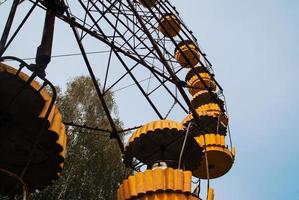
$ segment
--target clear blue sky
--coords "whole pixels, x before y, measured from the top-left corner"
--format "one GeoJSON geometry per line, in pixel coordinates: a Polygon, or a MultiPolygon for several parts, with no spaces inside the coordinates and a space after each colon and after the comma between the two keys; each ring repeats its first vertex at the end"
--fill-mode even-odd
{"type": "MultiPolygon", "coordinates": [[[[183,19],[199,40],[199,44],[207,54],[214,67],[216,78],[223,87],[227,100],[230,117],[230,123],[234,145],[237,149],[236,163],[227,175],[217,180],[211,182],[211,186],[215,188],[215,200],[263,200],[267,199],[276,200],[286,199],[291,200],[299,200],[299,152],[299,132],[297,126],[299,118],[299,108],[297,104],[299,100],[299,82],[296,76],[299,74],[299,0],[252,0],[248,1],[228,0],[211,0],[207,1],[199,0],[172,0],[183,19]]],[[[56,84],[63,86],[70,77],[86,73],[80,67],[79,57],[64,59],[54,59],[48,71],[48,77],[56,84]]],[[[7,52],[11,54],[16,54],[22,57],[31,57],[36,55],[31,46],[37,47],[39,40],[32,39],[40,36],[40,26],[27,26],[24,32],[29,32],[28,39],[18,38],[21,49],[17,44],[7,52]]],[[[69,27],[62,23],[57,23],[58,30],[55,35],[60,35],[64,39],[57,43],[54,48],[55,54],[70,52],[78,52],[78,48],[74,47],[74,40],[67,36],[69,27]]],[[[7,3],[0,6],[1,20],[0,27],[3,27],[2,13],[6,13],[8,9],[7,3]]],[[[119,107],[120,115],[126,121],[132,120],[122,114],[122,106],[127,102],[121,102],[119,107]]],[[[34,12],[34,21],[41,19],[40,12],[34,12]]]]}

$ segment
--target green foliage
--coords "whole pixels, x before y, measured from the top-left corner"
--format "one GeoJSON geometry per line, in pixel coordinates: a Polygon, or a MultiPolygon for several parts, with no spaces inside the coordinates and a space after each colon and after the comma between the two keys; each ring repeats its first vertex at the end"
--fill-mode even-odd
{"type": "MultiPolygon", "coordinates": [[[[125,169],[121,161],[121,154],[115,140],[111,140],[108,133],[91,131],[72,127],[68,127],[67,131],[68,137],[68,155],[65,161],[65,167],[61,177],[50,186],[41,192],[38,192],[32,195],[32,199],[60,199],[67,200],[86,199],[90,200],[95,199],[99,200],[101,199],[106,200],[115,199],[116,189],[118,185],[124,177],[124,173],[125,169]]],[[[63,121],[94,127],[99,127],[103,129],[111,129],[92,82],[89,78],[81,76],[74,79],[68,83],[66,92],[63,94],[58,90],[57,104],[63,116],[63,121]]],[[[116,110],[116,106],[111,93],[106,93],[105,99],[113,116],[117,116],[116,110]]],[[[122,128],[120,120],[116,118],[118,128],[122,128]]]]}

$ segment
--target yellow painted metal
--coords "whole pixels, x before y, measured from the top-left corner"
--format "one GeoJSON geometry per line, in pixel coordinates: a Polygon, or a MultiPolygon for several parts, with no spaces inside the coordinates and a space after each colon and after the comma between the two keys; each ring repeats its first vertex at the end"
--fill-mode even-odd
{"type": "MultiPolygon", "coordinates": [[[[61,128],[59,133],[59,137],[57,141],[55,142],[58,144],[62,147],[63,147],[63,149],[60,153],[60,156],[64,158],[64,159],[66,158],[67,148],[67,138],[65,126],[64,124],[61,124],[61,128]]],[[[62,162],[61,164],[60,162],[60,167],[63,168],[64,166],[64,162],[62,162]]]]}
{"type": "Polygon", "coordinates": [[[182,173],[180,172],[182,171],[175,170],[174,173],[174,190],[176,191],[180,191],[184,190],[181,188],[183,188],[182,186],[184,179],[184,177],[182,173]]]}
{"type": "Polygon", "coordinates": [[[180,32],[181,28],[180,22],[179,21],[175,15],[171,14],[167,15],[165,15],[160,19],[160,23],[158,27],[158,30],[166,37],[174,37],[180,32]]]}
{"type": "Polygon", "coordinates": [[[194,99],[203,94],[208,93],[209,93],[208,90],[201,90],[199,91],[193,95],[192,94],[192,99],[194,99]]]}
{"type": "MultiPolygon", "coordinates": [[[[147,170],[144,172],[143,181],[145,184],[146,185],[144,193],[145,191],[145,193],[148,192],[153,192],[155,191],[153,187],[154,182],[155,180],[153,179],[152,172],[151,170],[147,170]],[[144,181],[145,180],[147,181],[144,181]]],[[[143,175],[143,173],[139,173],[142,175],[143,175]]]]}
{"type": "Polygon", "coordinates": [[[232,153],[235,158],[236,151],[236,148],[234,146],[232,149],[232,153]]]}
{"type": "MultiPolygon", "coordinates": [[[[166,177],[166,175],[164,175],[164,169],[160,168],[153,170],[153,180],[156,180],[154,181],[155,191],[159,191],[159,190],[163,191],[167,184],[166,183],[165,179],[168,179],[164,177],[166,177]],[[158,180],[160,181],[155,181],[158,180]]],[[[168,174],[169,176],[169,173],[168,174]]]]}
{"type": "MultiPolygon", "coordinates": [[[[214,103],[210,103],[212,104],[207,104],[199,107],[199,108],[196,109],[197,114],[201,117],[202,116],[208,116],[216,118],[214,119],[219,121],[224,127],[227,127],[228,123],[228,118],[224,112],[223,114],[218,104],[214,103]]],[[[186,116],[186,117],[182,122],[182,124],[186,126],[187,125],[194,119],[192,114],[190,114],[186,116]]]]}
{"type": "MultiPolygon", "coordinates": [[[[231,153],[225,145],[225,136],[223,135],[211,133],[206,133],[208,134],[198,136],[194,138],[199,145],[207,151],[209,166],[209,174],[211,179],[217,178],[223,175],[229,171],[234,161],[235,153],[235,149],[234,147],[231,153]]],[[[202,162],[197,169],[193,170],[192,175],[199,178],[203,179],[207,178],[206,172],[205,153],[202,157],[202,162]]],[[[179,172],[174,172],[175,176],[174,177],[174,184],[182,182],[182,175],[177,173],[179,172]]],[[[188,171],[184,173],[189,173],[188,171]]],[[[190,181],[188,179],[187,183],[190,181]]],[[[188,187],[188,192],[190,189],[188,187]]]]}
{"type": "MultiPolygon", "coordinates": [[[[209,172],[209,178],[212,179],[220,177],[227,173],[231,168],[234,161],[234,157],[232,153],[226,147],[214,145],[206,146],[206,148],[205,149],[207,153],[209,172]]],[[[203,156],[202,162],[199,167],[198,169],[193,171],[193,176],[203,179],[207,179],[207,174],[205,158],[203,156]]]]}
{"type": "Polygon", "coordinates": [[[152,177],[148,176],[150,175],[145,174],[145,177],[150,179],[146,179],[149,180],[145,182],[144,179],[144,175],[141,173],[137,173],[135,176],[136,182],[137,194],[141,195],[146,193],[146,191],[150,190],[150,187],[151,183],[147,185],[147,183],[152,182],[152,177]]]}
{"type": "Polygon", "coordinates": [[[208,194],[208,198],[206,199],[210,200],[214,200],[214,189],[210,188],[209,187],[208,194]]]}
{"type": "MultiPolygon", "coordinates": [[[[148,123],[137,129],[129,139],[128,143],[125,147],[124,155],[123,156],[125,165],[130,167],[130,164],[134,158],[135,158],[152,168],[154,164],[161,161],[165,163],[169,167],[177,168],[178,164],[177,162],[180,155],[181,150],[180,148],[183,144],[183,140],[179,140],[179,138],[182,138],[186,132],[185,127],[180,123],[175,121],[169,120],[159,120],[148,123]],[[170,145],[164,149],[164,145],[175,140],[177,141],[175,145],[170,145]]],[[[184,160],[184,169],[191,170],[196,168],[200,160],[195,160],[194,156],[202,153],[202,149],[199,148],[197,143],[192,139],[187,138],[188,148],[188,154],[185,155],[184,160]]],[[[200,159],[199,157],[196,158],[200,159]]]]}
{"type": "MultiPolygon", "coordinates": [[[[129,185],[130,187],[129,182],[129,180],[124,180],[123,183],[123,187],[124,195],[125,199],[130,199],[130,190],[131,192],[129,185]]],[[[133,195],[132,197],[134,197],[133,195]]]]}
{"type": "Polygon", "coordinates": [[[53,114],[52,119],[50,123],[50,126],[48,130],[50,130],[56,133],[58,133],[58,135],[60,135],[60,131],[62,123],[61,124],[62,120],[62,117],[60,113],[59,112],[58,108],[55,106],[53,110],[52,108],[53,112],[51,112],[52,116],[53,114]]]}
{"type": "Polygon", "coordinates": [[[140,128],[136,130],[130,138],[128,143],[132,143],[136,138],[140,138],[143,135],[147,135],[145,134],[151,133],[158,130],[158,131],[160,130],[161,131],[165,129],[177,131],[182,131],[184,130],[184,126],[181,124],[175,121],[171,120],[158,120],[160,121],[155,121],[148,123],[144,125],[140,128]]]}
{"type": "Polygon", "coordinates": [[[142,196],[137,199],[142,200],[199,200],[199,198],[192,195],[193,194],[176,193],[171,192],[169,193],[163,192],[161,193],[157,193],[149,194],[142,196]]]}
{"type": "MultiPolygon", "coordinates": [[[[51,102],[51,100],[46,100],[48,101],[45,101],[43,108],[38,117],[41,118],[45,118],[47,112],[50,106],[51,102]]],[[[56,108],[55,104],[52,108],[50,113],[48,117],[47,116],[47,120],[49,121],[50,124],[53,120],[54,115],[55,111],[55,106],[56,108]]]]}
{"type": "Polygon", "coordinates": [[[137,188],[136,184],[137,186],[136,181],[137,183],[136,178],[137,177],[131,176],[129,178],[129,192],[131,197],[137,197],[138,193],[137,194],[137,189],[135,188],[137,188]]]}
{"type": "Polygon", "coordinates": [[[191,88],[188,88],[189,92],[192,96],[196,95],[197,93],[203,90],[206,90],[205,84],[207,87],[209,87],[212,91],[216,91],[216,83],[212,80],[210,75],[207,73],[199,73],[199,75],[202,79],[205,85],[204,85],[198,77],[197,75],[192,76],[188,81],[187,79],[187,85],[191,88]]]}
{"type": "Polygon", "coordinates": [[[190,184],[192,181],[192,172],[190,171],[184,171],[184,177],[183,175],[184,179],[183,177],[184,187],[182,188],[184,188],[183,192],[189,193],[191,190],[191,184],[190,184]]]}
{"type": "MultiPolygon", "coordinates": [[[[50,114],[47,119],[50,125],[49,126],[48,131],[49,129],[49,134],[53,134],[53,133],[57,134],[58,138],[59,139],[55,142],[61,147],[62,151],[58,154],[64,158],[65,158],[66,154],[67,137],[66,134],[65,127],[62,121],[62,117],[58,109],[55,104],[54,105],[51,110],[50,114]]],[[[39,95],[43,98],[44,102],[43,108],[37,117],[41,118],[45,118],[47,112],[50,106],[51,101],[52,99],[48,92],[43,87],[42,89],[40,85],[37,81],[33,80],[30,84],[30,85],[34,90],[39,91],[39,95]]],[[[5,72],[16,76],[18,71],[14,68],[9,66],[2,63],[0,63],[0,72],[5,72]]],[[[18,76],[21,80],[26,81],[29,79],[29,76],[22,72],[18,72],[18,76]]],[[[59,163],[60,167],[63,167],[63,163],[59,163]]]]}
{"type": "Polygon", "coordinates": [[[193,67],[194,67],[199,63],[200,55],[198,49],[194,44],[193,42],[188,41],[184,41],[180,43],[179,42],[178,46],[175,51],[175,58],[181,66],[188,68],[193,67]]]}
{"type": "Polygon", "coordinates": [[[174,194],[178,194],[179,199],[189,199],[188,195],[191,194],[191,190],[192,174],[190,171],[185,171],[177,169],[168,168],[164,169],[160,168],[157,168],[153,170],[147,170],[144,172],[139,172],[133,176],[129,176],[129,178],[123,181],[122,185],[118,188],[117,195],[118,195],[117,200],[126,200],[139,198],[152,199],[150,198],[159,199],[164,199],[162,198],[171,199],[166,195],[159,195],[165,193],[169,194],[173,193],[174,194]]]}
{"type": "Polygon", "coordinates": [[[223,135],[218,134],[214,134],[210,133],[210,134],[201,135],[197,137],[194,138],[199,145],[203,147],[205,146],[203,145],[210,146],[216,146],[225,147],[225,136],[223,135]]]}
{"type": "Polygon", "coordinates": [[[192,98],[191,102],[194,108],[196,108],[200,106],[201,105],[205,104],[217,102],[218,103],[217,104],[222,106],[224,105],[224,101],[220,98],[219,97],[217,93],[215,92],[210,93],[208,90],[201,90],[192,96],[192,98]],[[216,100],[217,98],[217,101],[216,100]]]}
{"type": "Polygon", "coordinates": [[[175,171],[175,170],[171,168],[167,168],[165,171],[165,180],[166,188],[170,188],[172,189],[176,187],[175,184],[175,176],[172,175],[174,174],[178,171],[175,171]]]}
{"type": "Polygon", "coordinates": [[[221,109],[218,104],[214,103],[208,103],[210,104],[206,104],[201,106],[197,108],[196,108],[198,112],[221,112],[221,109]]]}
{"type": "Polygon", "coordinates": [[[150,8],[154,6],[158,1],[159,0],[139,0],[139,3],[145,7],[150,8]]]}
{"type": "Polygon", "coordinates": [[[65,126],[64,124],[61,124],[59,133],[59,137],[57,141],[55,142],[58,144],[62,147],[63,147],[63,149],[60,153],[60,155],[64,158],[66,158],[66,154],[67,150],[66,145],[67,147],[67,138],[65,126]]]}

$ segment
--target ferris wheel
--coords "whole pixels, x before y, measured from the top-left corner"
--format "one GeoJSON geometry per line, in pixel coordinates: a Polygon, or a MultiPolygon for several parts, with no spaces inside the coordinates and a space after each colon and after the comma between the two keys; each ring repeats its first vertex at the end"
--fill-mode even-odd
{"type": "MultiPolygon", "coordinates": [[[[222,88],[215,78],[211,63],[200,48],[197,39],[185,24],[175,7],[167,0],[80,0],[76,1],[58,0],[13,0],[0,41],[0,147],[3,151],[0,155],[0,193],[6,194],[18,182],[31,192],[43,188],[53,180],[58,178],[66,155],[66,137],[65,126],[84,126],[79,124],[63,123],[59,108],[55,105],[56,93],[50,78],[46,76],[46,69],[51,68],[52,48],[55,44],[53,37],[56,27],[55,22],[59,20],[69,27],[76,45],[79,49],[89,75],[92,80],[110,126],[110,130],[98,129],[110,133],[111,138],[116,140],[123,155],[123,162],[131,171],[120,186],[117,193],[118,199],[175,199],[175,194],[182,199],[200,199],[199,195],[191,190],[192,178],[210,180],[224,175],[230,170],[235,158],[235,151],[232,145],[225,99],[222,88]],[[37,55],[32,63],[7,53],[8,48],[15,47],[14,42],[27,24],[35,10],[44,12],[45,16],[40,45],[31,51],[37,55]],[[133,113],[130,117],[135,122],[119,131],[113,115],[109,110],[105,97],[108,92],[121,90],[122,95],[118,96],[118,100],[124,102],[127,110],[133,113]],[[106,53],[99,59],[90,56],[95,47],[106,53]],[[15,22],[20,10],[25,4],[28,9],[20,21],[15,22]],[[128,142],[124,143],[119,135],[129,132],[133,132],[128,142]],[[96,81],[99,77],[101,81],[101,85],[96,81]],[[10,66],[11,60],[16,65],[10,66]],[[51,96],[47,87],[51,90],[51,96]]],[[[209,198],[213,199],[213,193],[208,184],[209,198]]]]}

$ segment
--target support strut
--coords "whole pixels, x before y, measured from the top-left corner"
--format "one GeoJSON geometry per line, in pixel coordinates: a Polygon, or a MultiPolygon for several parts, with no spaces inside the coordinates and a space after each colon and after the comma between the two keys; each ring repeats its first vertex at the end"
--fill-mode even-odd
{"type": "Polygon", "coordinates": [[[17,8],[19,1],[20,0],[14,0],[14,1],[11,8],[10,13],[7,20],[3,33],[1,38],[0,45],[0,57],[2,56],[5,50],[5,46],[7,41],[7,39],[9,35],[10,31],[17,8]]]}
{"type": "Polygon", "coordinates": [[[54,32],[55,18],[55,13],[53,10],[47,9],[46,15],[45,19],[43,32],[42,39],[40,46],[37,48],[36,59],[35,59],[37,67],[36,70],[45,75],[45,73],[44,71],[47,66],[51,60],[52,49],[54,32]]]}
{"type": "Polygon", "coordinates": [[[44,76],[45,76],[45,69],[50,62],[51,60],[53,41],[54,31],[55,21],[56,15],[61,15],[65,12],[66,8],[63,2],[64,1],[56,0],[48,0],[42,3],[47,7],[46,14],[43,31],[42,40],[40,45],[37,49],[36,57],[35,62],[36,60],[36,72],[44,76]]]}

